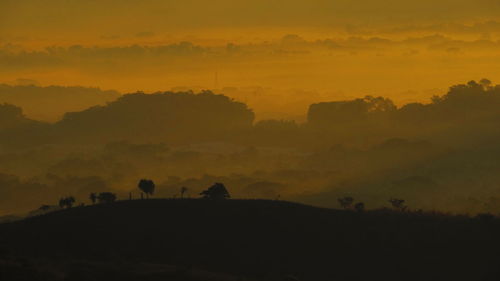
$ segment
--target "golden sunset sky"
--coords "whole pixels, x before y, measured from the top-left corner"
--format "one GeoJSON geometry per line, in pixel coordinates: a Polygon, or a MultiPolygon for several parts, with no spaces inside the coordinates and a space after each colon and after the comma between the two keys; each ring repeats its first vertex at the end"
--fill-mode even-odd
{"type": "Polygon", "coordinates": [[[80,85],[131,92],[139,90],[149,92],[176,89],[212,89],[246,102],[260,114],[295,116],[303,114],[311,102],[342,99],[371,95],[389,97],[399,104],[415,101],[428,101],[432,95],[443,94],[450,85],[474,79],[488,78],[495,82],[500,81],[500,0],[427,0],[415,1],[393,0],[290,0],[284,1],[242,0],[176,0],[0,0],[0,82],[14,84],[23,79],[43,85],[80,85]]]}

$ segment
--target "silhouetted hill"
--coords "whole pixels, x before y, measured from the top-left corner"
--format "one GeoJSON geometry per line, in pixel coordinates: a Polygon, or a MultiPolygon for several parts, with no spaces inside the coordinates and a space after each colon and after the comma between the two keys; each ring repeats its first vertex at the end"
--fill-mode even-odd
{"type": "Polygon", "coordinates": [[[118,92],[109,90],[105,91],[98,88],[53,86],[43,87],[30,84],[26,85],[12,85],[0,84],[0,102],[14,104],[22,108],[29,118],[38,120],[49,121],[57,121],[67,112],[80,111],[92,106],[100,105],[117,99],[120,95],[118,92]]]}
{"type": "Polygon", "coordinates": [[[14,147],[21,147],[25,145],[32,145],[34,141],[31,137],[36,136],[36,141],[43,143],[47,141],[50,137],[51,132],[50,128],[50,124],[32,120],[26,117],[21,107],[5,103],[0,105],[0,149],[10,149],[14,147]]]}
{"type": "Polygon", "coordinates": [[[150,94],[138,93],[125,95],[105,106],[95,106],[83,111],[66,113],[63,119],[55,125],[62,139],[67,139],[71,142],[78,141],[97,140],[101,143],[105,140],[112,141],[127,139],[142,140],[162,140],[172,142],[188,142],[192,140],[218,140],[227,138],[226,135],[251,128],[254,118],[254,113],[244,104],[233,100],[223,95],[216,95],[209,91],[205,91],[198,94],[190,92],[180,92],[176,93],[170,92],[150,94]]]}
{"type": "Polygon", "coordinates": [[[248,276],[261,280],[282,280],[283,276],[291,274],[303,280],[494,280],[498,275],[500,224],[498,220],[485,216],[474,219],[465,217],[431,214],[378,211],[360,213],[317,208],[280,201],[246,200],[157,200],[120,201],[115,204],[78,207],[16,222],[0,225],[1,252],[8,252],[12,255],[66,263],[70,260],[91,261],[105,267],[109,263],[122,265],[118,272],[129,270],[124,263],[173,265],[248,276]]]}
{"type": "Polygon", "coordinates": [[[25,127],[34,124],[39,123],[29,119],[25,117],[21,108],[10,104],[5,103],[0,105],[0,130],[13,129],[11,128],[25,127]]]}
{"type": "MultiPolygon", "coordinates": [[[[24,116],[21,108],[13,105],[5,104],[0,106],[0,148],[15,149],[48,145],[78,144],[82,145],[101,144],[125,140],[143,142],[163,142],[171,144],[188,144],[192,142],[199,142],[222,141],[234,138],[243,132],[251,130],[254,119],[254,113],[246,104],[235,101],[226,96],[214,94],[209,91],[204,91],[197,94],[190,92],[170,92],[147,94],[140,92],[121,96],[117,99],[104,105],[96,105],[81,111],[66,112],[60,121],[53,123],[44,123],[28,119],[24,116]]],[[[0,83],[0,101],[2,88],[0,83]]]]}

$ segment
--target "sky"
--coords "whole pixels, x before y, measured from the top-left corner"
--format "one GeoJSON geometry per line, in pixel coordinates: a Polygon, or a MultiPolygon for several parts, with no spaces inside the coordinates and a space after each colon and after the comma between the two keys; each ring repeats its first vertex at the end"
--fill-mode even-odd
{"type": "MultiPolygon", "coordinates": [[[[40,194],[41,188],[49,188],[42,198],[24,195],[22,208],[31,208],[66,193],[69,186],[81,198],[86,198],[90,188],[116,188],[128,194],[128,188],[135,188],[136,178],[149,177],[162,182],[164,198],[177,192],[181,177],[201,188],[216,181],[227,183],[242,193],[255,188],[254,182],[242,182],[238,174],[264,185],[263,190],[287,188],[264,198],[276,198],[276,194],[301,197],[317,194],[315,204],[323,200],[326,206],[336,205],[339,192],[356,189],[377,204],[383,204],[400,185],[403,197],[427,204],[429,193],[437,200],[423,206],[430,209],[441,203],[455,210],[473,209],[487,202],[499,207],[498,172],[498,102],[500,77],[500,0],[250,0],[0,0],[0,111],[6,112],[4,134],[19,125],[19,135],[0,138],[0,186],[10,184],[0,192],[40,194]],[[167,137],[169,123],[149,121],[159,117],[172,116],[173,120],[193,120],[194,127],[210,120],[201,117],[223,112],[219,107],[209,108],[211,112],[190,114],[193,105],[189,102],[176,114],[154,99],[168,95],[125,95],[126,102],[112,103],[122,94],[140,92],[149,94],[161,91],[190,92],[198,93],[208,89],[229,97],[181,94],[188,101],[210,97],[205,106],[217,105],[219,101],[244,109],[245,127],[227,133],[191,135],[189,126],[179,126],[179,131],[167,137]],[[306,118],[311,104],[347,100],[355,102],[333,103],[334,107],[344,104],[348,109],[362,101],[382,101],[390,111],[353,115],[326,115],[326,125],[315,128],[306,118]],[[446,95],[451,86],[488,78],[491,83],[455,87],[446,95]],[[421,193],[420,186],[445,187],[421,193]],[[461,100],[463,88],[470,93],[461,100]],[[129,97],[144,99],[142,105],[129,97]],[[163,142],[143,145],[135,142],[163,142]],[[371,98],[364,96],[385,97],[391,100],[371,98]],[[208,174],[227,177],[212,179],[208,174]],[[145,128],[159,133],[150,135],[145,128]],[[478,201],[470,203],[473,194],[478,201]],[[458,199],[449,197],[454,191],[458,199]],[[16,106],[2,105],[6,101],[16,106]]],[[[3,205],[0,214],[10,212],[19,203],[0,193],[3,205]]],[[[226,115],[217,119],[224,125],[235,117],[226,115]]]]}
{"type": "Polygon", "coordinates": [[[496,0],[424,0],[420,1],[388,0],[312,0],[308,1],[296,0],[277,0],[273,1],[257,0],[216,0],[212,1],[194,0],[177,1],[173,0],[44,0],[28,0],[22,1],[2,0],[0,4],[2,12],[3,32],[15,33],[17,31],[28,32],[41,31],[49,33],[67,32],[76,30],[90,32],[97,26],[101,26],[98,31],[136,31],[142,28],[179,31],[180,29],[199,28],[206,28],[290,26],[309,27],[329,27],[333,25],[354,24],[383,24],[424,23],[444,21],[471,21],[493,19],[497,16],[500,8],[500,1],[496,0]]]}
{"type": "Polygon", "coordinates": [[[150,92],[174,89],[211,89],[226,93],[232,92],[235,98],[251,104],[262,115],[290,117],[304,114],[308,104],[315,101],[335,100],[366,95],[380,95],[389,97],[399,104],[428,101],[432,95],[444,93],[449,85],[486,77],[494,81],[500,80],[499,62],[500,28],[500,0],[424,0],[420,1],[386,0],[297,0],[253,1],[221,0],[208,1],[196,0],[26,0],[22,1],[0,0],[0,82],[12,84],[19,79],[32,80],[42,85],[89,86],[116,90],[126,93],[140,90],[150,92]],[[291,101],[278,112],[272,108],[284,98],[291,101]],[[257,87],[265,99],[246,94],[257,87]],[[237,87],[240,91],[225,89],[237,87]]]}

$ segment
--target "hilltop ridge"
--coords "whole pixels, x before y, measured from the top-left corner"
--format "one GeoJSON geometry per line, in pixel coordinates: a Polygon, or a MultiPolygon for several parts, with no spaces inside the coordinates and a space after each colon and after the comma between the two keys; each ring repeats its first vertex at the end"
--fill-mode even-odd
{"type": "Polygon", "coordinates": [[[26,257],[42,257],[55,260],[90,260],[94,262],[109,263],[140,262],[199,268],[216,272],[226,272],[240,276],[247,276],[262,280],[277,280],[290,274],[301,277],[301,280],[363,280],[369,276],[391,280],[423,280],[431,271],[434,276],[430,280],[469,280],[478,274],[485,278],[496,274],[495,264],[499,260],[494,249],[500,249],[500,245],[495,237],[500,233],[500,223],[494,218],[472,219],[466,217],[385,211],[356,212],[325,209],[281,201],[252,200],[154,199],[144,200],[120,201],[115,203],[73,208],[15,222],[0,225],[0,248],[26,257]]]}

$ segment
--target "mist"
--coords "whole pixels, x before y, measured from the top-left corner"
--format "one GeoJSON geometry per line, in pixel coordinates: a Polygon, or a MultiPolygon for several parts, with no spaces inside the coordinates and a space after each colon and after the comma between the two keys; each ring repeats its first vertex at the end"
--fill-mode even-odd
{"type": "Polygon", "coordinates": [[[500,39],[500,0],[275,0],[0,0],[0,279],[24,281],[139,280],[269,280],[282,281],[361,280],[499,280],[500,222],[500,39]]]}
{"type": "Polygon", "coordinates": [[[159,184],[159,196],[173,197],[182,186],[190,188],[193,198],[210,180],[228,183],[237,198],[282,198],[328,207],[336,206],[338,197],[352,195],[373,208],[384,207],[390,197],[404,197],[413,209],[435,209],[457,212],[496,212],[495,202],[497,195],[494,158],[497,153],[498,86],[483,77],[498,81],[500,25],[496,16],[500,8],[499,1],[321,1],[165,1],[42,1],[1,1],[0,6],[0,131],[0,173],[4,176],[2,213],[27,212],[62,196],[76,195],[81,202],[88,200],[87,181],[125,197],[134,189],[138,179],[149,177],[159,184]],[[44,197],[36,197],[38,190],[44,190],[44,197]]]}
{"type": "MultiPolygon", "coordinates": [[[[304,113],[305,119],[301,122],[290,119],[262,119],[246,104],[210,91],[196,93],[191,91],[180,92],[136,93],[119,95],[117,99],[79,111],[69,112],[56,121],[41,121],[26,117],[21,107],[6,104],[1,107],[0,122],[2,214],[29,212],[44,204],[51,204],[63,196],[74,195],[79,202],[86,202],[91,192],[113,191],[122,197],[137,196],[136,185],[140,178],[155,179],[158,198],[173,198],[178,196],[182,186],[188,189],[186,195],[195,198],[210,182],[225,182],[234,198],[286,199],[326,207],[337,207],[339,197],[351,196],[367,204],[367,208],[375,209],[385,207],[389,198],[404,198],[412,209],[438,210],[459,213],[498,212],[499,180],[497,176],[500,132],[497,128],[500,99],[500,87],[486,79],[453,86],[446,92],[435,96],[426,103],[410,103],[398,106],[389,98],[368,96],[362,98],[312,103],[304,113]]],[[[74,96],[74,88],[55,88],[60,95],[74,96]]],[[[28,86],[32,90],[48,90],[37,86],[28,86]]]]}

